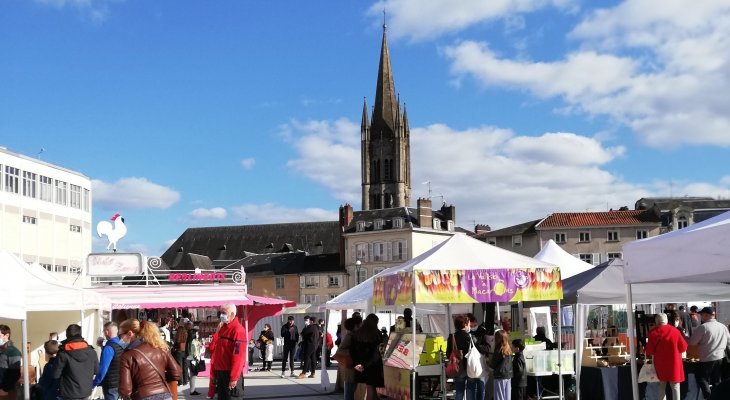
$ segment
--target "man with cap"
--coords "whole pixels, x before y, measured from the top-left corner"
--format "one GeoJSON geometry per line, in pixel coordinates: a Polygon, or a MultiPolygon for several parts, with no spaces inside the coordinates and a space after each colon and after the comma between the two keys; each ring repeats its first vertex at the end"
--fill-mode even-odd
{"type": "Polygon", "coordinates": [[[711,384],[714,388],[721,382],[721,375],[722,361],[725,355],[725,351],[730,349],[730,334],[727,327],[720,323],[715,319],[714,310],[710,307],[705,307],[699,312],[703,323],[699,327],[695,328],[692,335],[689,339],[688,344],[698,346],[700,359],[699,367],[696,373],[697,382],[702,392],[705,399],[709,399],[711,394],[711,384]]]}
{"type": "Polygon", "coordinates": [[[296,350],[296,346],[299,340],[299,333],[298,328],[294,323],[294,316],[288,316],[287,321],[281,328],[281,335],[283,340],[282,369],[281,378],[285,377],[286,367],[288,358],[290,369],[290,377],[297,377],[294,373],[294,355],[296,350]]]}

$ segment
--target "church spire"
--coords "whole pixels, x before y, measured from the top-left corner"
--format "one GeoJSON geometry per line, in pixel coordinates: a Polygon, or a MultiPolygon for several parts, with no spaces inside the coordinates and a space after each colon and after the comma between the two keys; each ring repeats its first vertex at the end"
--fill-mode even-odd
{"type": "Polygon", "coordinates": [[[363,105],[363,109],[361,123],[361,127],[363,130],[369,127],[368,115],[368,111],[366,102],[366,98],[364,98],[363,105]]]}
{"type": "Polygon", "coordinates": [[[396,95],[387,42],[387,25],[384,24],[377,82],[375,100],[371,126],[371,131],[375,137],[392,137],[396,129],[396,95]]]}

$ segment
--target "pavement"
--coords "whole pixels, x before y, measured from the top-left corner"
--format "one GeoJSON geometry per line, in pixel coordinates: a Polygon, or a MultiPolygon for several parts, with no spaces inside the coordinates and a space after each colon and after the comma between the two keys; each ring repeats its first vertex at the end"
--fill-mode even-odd
{"type": "MultiPolygon", "coordinates": [[[[325,390],[322,384],[321,372],[319,369],[314,378],[297,379],[289,376],[288,370],[285,378],[281,378],[281,362],[275,362],[270,372],[264,371],[250,371],[244,378],[245,386],[242,397],[232,399],[247,400],[283,399],[296,398],[304,398],[316,400],[340,400],[344,397],[342,393],[334,393],[334,386],[337,375],[336,363],[327,372],[329,384],[325,390]]],[[[178,400],[206,400],[209,377],[196,377],[196,389],[201,395],[190,395],[189,385],[178,387],[178,400]]],[[[294,372],[298,374],[302,371],[298,369],[294,372]]]]}

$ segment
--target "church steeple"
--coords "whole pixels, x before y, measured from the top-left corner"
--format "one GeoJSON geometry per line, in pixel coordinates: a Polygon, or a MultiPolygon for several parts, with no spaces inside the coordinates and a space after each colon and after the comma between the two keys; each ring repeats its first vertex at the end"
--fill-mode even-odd
{"type": "Polygon", "coordinates": [[[396,95],[387,42],[387,25],[384,24],[379,65],[374,108],[372,117],[371,132],[377,137],[392,137],[396,129],[395,121],[397,117],[396,104],[397,104],[396,95]]]}
{"type": "Polygon", "coordinates": [[[374,105],[370,122],[367,118],[368,110],[364,101],[361,127],[362,187],[362,209],[367,210],[410,206],[410,150],[408,121],[405,107],[401,108],[399,95],[396,93],[387,42],[387,27],[384,23],[374,105]]]}

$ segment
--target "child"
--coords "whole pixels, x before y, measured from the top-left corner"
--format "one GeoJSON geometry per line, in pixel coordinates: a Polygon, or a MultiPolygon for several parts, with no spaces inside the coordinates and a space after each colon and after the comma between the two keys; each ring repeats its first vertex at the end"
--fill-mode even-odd
{"type": "Polygon", "coordinates": [[[42,388],[43,395],[42,400],[53,400],[60,399],[59,389],[60,387],[60,378],[54,379],[52,375],[56,365],[56,355],[59,349],[59,343],[55,340],[50,340],[44,343],[44,348],[47,358],[47,362],[44,368],[40,379],[37,385],[42,388]]]}
{"type": "Polygon", "coordinates": [[[249,368],[253,367],[254,363],[254,354],[256,346],[256,344],[255,340],[251,339],[248,344],[248,354],[249,368]]]}
{"type": "Polygon", "coordinates": [[[489,365],[493,370],[494,400],[510,400],[511,396],[510,383],[513,375],[512,350],[507,332],[503,330],[494,333],[495,342],[494,351],[489,365]]]}
{"type": "Polygon", "coordinates": [[[526,395],[527,378],[526,373],[526,365],[523,351],[525,347],[523,341],[520,339],[516,339],[512,341],[513,351],[513,376],[511,382],[512,395],[511,400],[526,400],[526,395]]]}
{"type": "Polygon", "coordinates": [[[264,364],[266,371],[271,371],[273,360],[274,347],[273,340],[268,340],[266,341],[265,350],[265,357],[264,364]],[[268,362],[268,367],[267,365],[268,362]]]}

